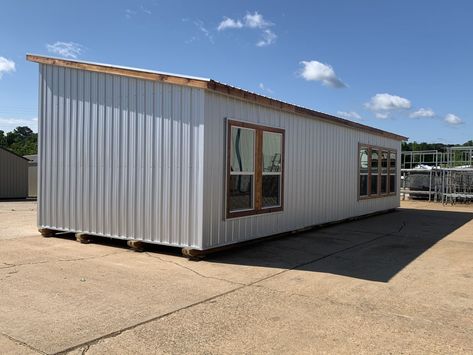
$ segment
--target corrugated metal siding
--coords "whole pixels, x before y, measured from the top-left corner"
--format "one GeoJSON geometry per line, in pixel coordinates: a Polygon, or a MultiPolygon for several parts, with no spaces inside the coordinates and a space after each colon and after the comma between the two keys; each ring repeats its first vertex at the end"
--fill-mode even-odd
{"type": "Polygon", "coordinates": [[[399,206],[399,196],[357,201],[358,167],[358,143],[377,145],[398,150],[398,163],[400,158],[400,142],[379,136],[313,119],[295,115],[257,105],[216,93],[206,92],[205,100],[204,197],[204,248],[213,247],[298,229],[309,226],[366,214],[399,206]],[[285,128],[284,212],[225,220],[225,117],[274,127],[285,128]]]}
{"type": "Polygon", "coordinates": [[[87,233],[118,238],[142,240],[148,242],[172,245],[200,247],[202,243],[202,213],[203,197],[202,193],[203,177],[204,94],[203,90],[131,78],[46,65],[40,65],[40,81],[39,214],[39,225],[46,228],[87,233]]]}
{"type": "Polygon", "coordinates": [[[26,198],[28,195],[28,161],[3,149],[0,149],[0,198],[26,198]]]}

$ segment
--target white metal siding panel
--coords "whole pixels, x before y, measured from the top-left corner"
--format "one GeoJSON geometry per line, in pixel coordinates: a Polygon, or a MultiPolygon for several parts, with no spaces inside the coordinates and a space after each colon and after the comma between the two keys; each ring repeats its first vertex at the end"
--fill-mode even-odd
{"type": "Polygon", "coordinates": [[[205,98],[205,113],[204,182],[204,248],[213,247],[298,229],[309,226],[366,214],[399,206],[399,195],[375,199],[358,201],[357,196],[358,172],[358,143],[377,145],[398,150],[398,163],[400,152],[400,142],[346,127],[339,126],[311,118],[296,115],[250,103],[221,94],[206,91],[205,98]],[[225,164],[226,154],[225,117],[285,129],[284,211],[267,214],[225,220],[225,164]]]}
{"type": "Polygon", "coordinates": [[[39,157],[39,225],[44,228],[87,233],[117,238],[141,240],[154,243],[201,248],[202,238],[203,173],[204,97],[203,90],[143,80],[46,65],[40,65],[39,134],[40,138],[39,157]]]}

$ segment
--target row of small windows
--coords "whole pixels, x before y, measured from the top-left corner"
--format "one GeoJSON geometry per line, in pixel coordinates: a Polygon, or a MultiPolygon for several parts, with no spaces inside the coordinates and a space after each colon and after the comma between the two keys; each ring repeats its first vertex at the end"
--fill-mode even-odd
{"type": "Polygon", "coordinates": [[[359,194],[360,198],[369,197],[376,197],[396,194],[396,178],[397,174],[396,165],[397,153],[395,150],[391,150],[384,148],[361,145],[359,151],[359,194]]]}

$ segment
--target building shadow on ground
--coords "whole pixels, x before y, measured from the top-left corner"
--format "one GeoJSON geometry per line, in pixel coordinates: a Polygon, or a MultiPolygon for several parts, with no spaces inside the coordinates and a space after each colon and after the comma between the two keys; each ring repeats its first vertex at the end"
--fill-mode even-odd
{"type": "Polygon", "coordinates": [[[399,209],[393,212],[345,223],[257,243],[207,256],[206,261],[217,263],[286,269],[294,269],[327,273],[380,282],[387,282],[398,273],[427,250],[454,231],[473,219],[473,213],[408,209],[399,209]]]}
{"type": "MultiPolygon", "coordinates": [[[[414,209],[397,209],[396,211],[362,219],[275,238],[263,239],[247,245],[236,245],[230,249],[205,256],[203,262],[271,268],[286,270],[293,269],[334,274],[361,279],[382,282],[387,282],[413,261],[438,242],[459,228],[473,220],[473,213],[414,209]]],[[[146,251],[178,256],[182,254],[180,248],[146,244],[146,251]]],[[[128,249],[126,241],[95,236],[93,243],[128,249]]],[[[56,237],[74,240],[74,233],[59,233],[56,237]]]]}

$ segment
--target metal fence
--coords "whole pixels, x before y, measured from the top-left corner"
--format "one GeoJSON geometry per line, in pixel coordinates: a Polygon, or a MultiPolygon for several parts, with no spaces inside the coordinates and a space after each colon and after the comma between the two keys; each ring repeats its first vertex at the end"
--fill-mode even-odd
{"type": "Polygon", "coordinates": [[[441,202],[445,204],[450,203],[469,203],[473,202],[473,168],[444,168],[435,167],[428,169],[401,169],[401,196],[404,200],[407,196],[411,199],[427,199],[431,201],[441,202]]]}
{"type": "Polygon", "coordinates": [[[406,169],[415,169],[418,165],[423,165],[446,168],[463,167],[473,167],[473,146],[454,146],[445,148],[445,151],[432,150],[412,151],[401,151],[401,168],[406,169]]]}

